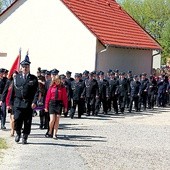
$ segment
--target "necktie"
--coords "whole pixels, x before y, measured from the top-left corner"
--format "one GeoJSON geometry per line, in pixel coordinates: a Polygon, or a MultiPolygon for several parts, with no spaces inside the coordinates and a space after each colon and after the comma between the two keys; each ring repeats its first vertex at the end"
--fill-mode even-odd
{"type": "Polygon", "coordinates": [[[23,77],[24,81],[26,81],[26,75],[25,73],[23,77]]]}

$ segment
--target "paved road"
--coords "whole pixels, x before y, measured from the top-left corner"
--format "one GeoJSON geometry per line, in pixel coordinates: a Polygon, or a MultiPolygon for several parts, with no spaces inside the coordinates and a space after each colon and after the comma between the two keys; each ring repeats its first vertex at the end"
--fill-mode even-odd
{"type": "Polygon", "coordinates": [[[14,142],[14,138],[9,137],[9,123],[7,123],[7,131],[0,131],[0,137],[6,138],[8,142],[9,148],[0,155],[1,158],[0,163],[0,170],[21,170],[19,169],[30,170],[34,169],[39,170],[55,169],[74,170],[101,170],[105,169],[110,170],[170,170],[170,108],[165,108],[163,109],[155,109],[154,111],[146,112],[142,112],[138,114],[134,113],[117,116],[112,113],[108,115],[91,116],[89,117],[84,116],[80,119],[61,118],[59,131],[58,132],[58,140],[46,138],[44,136],[46,130],[39,130],[39,117],[37,116],[33,118],[33,122],[31,135],[29,137],[27,145],[17,144],[14,142]]]}

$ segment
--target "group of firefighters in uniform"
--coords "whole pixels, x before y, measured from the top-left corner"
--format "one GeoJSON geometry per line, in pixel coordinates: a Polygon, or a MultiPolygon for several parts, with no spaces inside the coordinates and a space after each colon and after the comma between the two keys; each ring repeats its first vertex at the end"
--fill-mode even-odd
{"type": "MultiPolygon", "coordinates": [[[[106,76],[103,71],[95,72],[97,71],[90,72],[86,70],[82,73],[75,73],[74,79],[71,76],[71,72],[67,71],[65,75],[64,74],[60,75],[61,80],[63,84],[67,90],[68,102],[68,106],[69,116],[73,119],[77,108],[78,116],[79,119],[84,113],[87,116],[94,115],[98,115],[101,110],[103,114],[106,114],[113,109],[116,114],[124,114],[126,108],[127,112],[132,112],[134,107],[135,112],[139,112],[143,110],[149,109],[153,109],[155,105],[159,107],[165,107],[167,103],[169,98],[168,93],[169,89],[169,85],[168,76],[164,75],[158,76],[160,77],[155,77],[152,75],[148,77],[146,73],[142,73],[141,75],[132,75],[132,71],[118,73],[120,72],[117,70],[108,70],[106,76]]],[[[37,73],[40,91],[41,91],[39,99],[40,102],[43,106],[43,101],[45,97],[46,92],[49,86],[51,77],[51,73],[48,71],[39,69],[37,73]]],[[[46,128],[48,120],[47,115],[42,108],[40,112],[40,128],[46,128]]],[[[60,72],[58,70],[54,69],[52,74],[57,74],[60,72]]],[[[68,116],[68,112],[62,112],[66,118],[68,116]]]]}
{"type": "MultiPolygon", "coordinates": [[[[102,71],[97,72],[97,71],[90,72],[86,70],[82,73],[75,73],[74,78],[71,77],[71,72],[67,71],[65,75],[61,73],[60,77],[62,84],[66,87],[67,91],[68,103],[68,111],[65,113],[63,108],[63,113],[65,117],[69,116],[73,119],[77,109],[78,117],[79,119],[84,113],[87,116],[94,115],[98,115],[101,110],[103,114],[107,114],[109,112],[113,109],[115,114],[124,114],[125,109],[129,112],[133,111],[138,112],[148,109],[154,109],[154,106],[165,107],[168,102],[169,98],[169,81],[167,75],[161,75],[157,77],[153,76],[155,75],[147,76],[146,72],[139,75],[133,75],[131,71],[126,72],[119,72],[119,70],[110,70],[110,68],[106,74],[102,71]]],[[[51,71],[43,70],[39,66],[37,73],[38,85],[38,89],[39,89],[37,106],[34,110],[34,114],[39,109],[40,123],[40,129],[48,129],[49,121],[49,114],[45,112],[44,107],[45,102],[46,94],[51,82],[51,74],[58,75],[59,72],[56,68],[51,71]]],[[[0,68],[0,94],[2,96],[5,85],[7,81],[8,70],[0,68]]],[[[5,129],[6,113],[5,100],[0,97],[1,107],[0,117],[1,121],[1,129],[5,129]]]]}

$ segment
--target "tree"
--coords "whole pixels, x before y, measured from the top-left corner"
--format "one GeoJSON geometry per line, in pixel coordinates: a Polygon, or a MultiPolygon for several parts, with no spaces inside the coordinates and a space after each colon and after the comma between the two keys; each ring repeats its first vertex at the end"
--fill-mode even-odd
{"type": "Polygon", "coordinates": [[[0,0],[0,14],[2,12],[14,2],[16,0],[0,0]]]}
{"type": "Polygon", "coordinates": [[[162,64],[165,64],[166,62],[166,58],[169,57],[170,51],[167,50],[169,49],[168,45],[170,45],[168,42],[169,41],[168,34],[168,26],[170,15],[170,0],[119,0],[119,2],[122,6],[138,23],[150,34],[160,43],[163,48],[162,59],[162,64]]]}

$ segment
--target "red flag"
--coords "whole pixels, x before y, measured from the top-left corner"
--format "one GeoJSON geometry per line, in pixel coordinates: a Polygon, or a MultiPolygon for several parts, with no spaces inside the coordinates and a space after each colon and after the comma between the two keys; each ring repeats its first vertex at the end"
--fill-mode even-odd
{"type": "Polygon", "coordinates": [[[21,53],[19,53],[12,66],[8,74],[8,78],[10,78],[14,72],[14,71],[18,71],[19,73],[19,69],[21,57],[21,53]]]}

